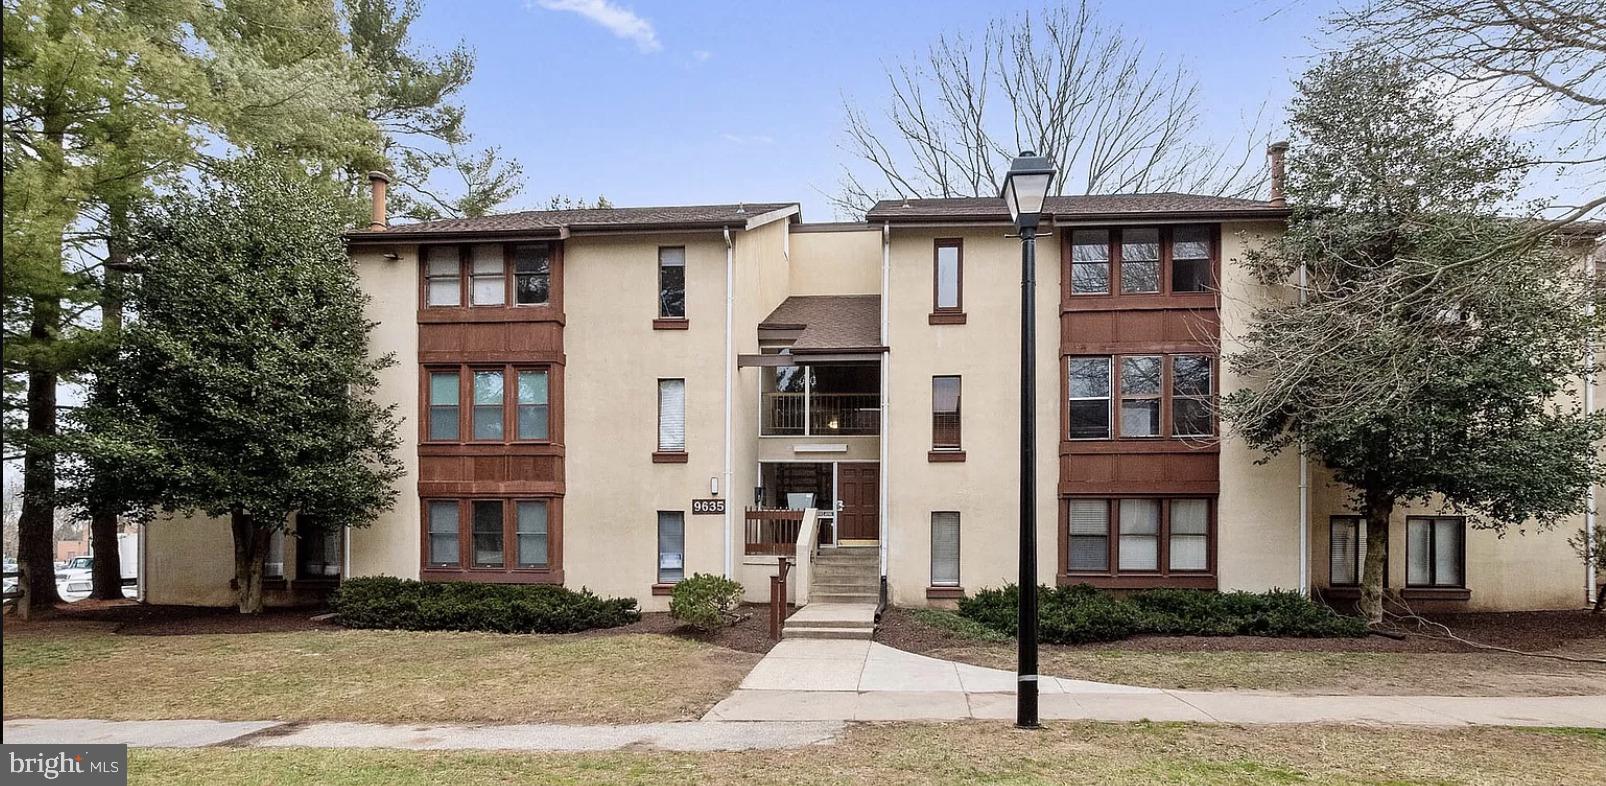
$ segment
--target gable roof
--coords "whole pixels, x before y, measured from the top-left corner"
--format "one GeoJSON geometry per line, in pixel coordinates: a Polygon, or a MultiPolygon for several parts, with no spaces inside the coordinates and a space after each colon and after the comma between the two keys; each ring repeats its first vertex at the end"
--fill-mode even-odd
{"type": "MultiPolygon", "coordinates": [[[[1133,218],[1285,218],[1290,209],[1259,200],[1168,192],[1159,193],[1057,196],[1045,199],[1044,213],[1058,221],[1076,221],[1133,218]]],[[[1005,201],[996,197],[957,197],[934,199],[882,200],[866,213],[867,221],[897,223],[979,223],[1008,222],[1010,218],[1005,201]]]]}
{"type": "Polygon", "coordinates": [[[574,232],[597,231],[627,231],[719,229],[723,227],[752,228],[772,220],[786,217],[796,220],[798,202],[646,207],[626,207],[516,212],[470,218],[455,218],[394,225],[382,230],[358,230],[346,233],[351,242],[389,242],[471,236],[497,237],[501,236],[560,237],[574,232]],[[766,216],[780,211],[781,215],[766,216]]]}
{"type": "Polygon", "coordinates": [[[773,310],[759,325],[759,329],[795,329],[801,331],[790,347],[793,354],[855,350],[880,350],[883,346],[880,334],[880,295],[818,295],[789,297],[773,310]]]}

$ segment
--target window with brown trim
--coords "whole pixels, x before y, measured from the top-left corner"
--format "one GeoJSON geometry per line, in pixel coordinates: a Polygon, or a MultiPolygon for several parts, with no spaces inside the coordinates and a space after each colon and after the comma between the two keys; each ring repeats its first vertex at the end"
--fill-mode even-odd
{"type": "Polygon", "coordinates": [[[1212,574],[1215,536],[1213,499],[1190,497],[1134,497],[1126,498],[1074,498],[1066,500],[1066,570],[1070,576],[1202,576],[1212,574]]]}
{"type": "Polygon", "coordinates": [[[1182,225],[1178,226],[1073,229],[1070,234],[1068,290],[1071,296],[1115,295],[1122,296],[1147,296],[1209,292],[1215,288],[1216,227],[1212,225],[1182,225]]]}
{"type": "Polygon", "coordinates": [[[422,304],[427,308],[458,308],[466,305],[476,308],[549,305],[551,293],[551,266],[555,250],[551,242],[513,244],[491,243],[426,245],[421,247],[423,270],[422,304]]]}
{"type": "Polygon", "coordinates": [[[551,441],[551,368],[544,366],[520,366],[508,365],[489,367],[475,365],[448,368],[430,367],[425,370],[427,400],[423,441],[430,443],[539,443],[551,441]],[[508,401],[508,389],[513,389],[513,402],[508,401]],[[468,407],[460,405],[466,396],[468,407]]]}
{"type": "Polygon", "coordinates": [[[462,499],[424,499],[425,539],[424,569],[439,578],[446,572],[455,573],[454,578],[503,580],[521,574],[534,575],[536,581],[552,570],[555,562],[554,500],[546,498],[480,498],[462,499]]]}
{"type": "Polygon", "coordinates": [[[662,247],[658,249],[659,295],[658,317],[665,319],[684,319],[686,315],[685,303],[686,289],[686,248],[678,247],[662,247]]]}
{"type": "Polygon", "coordinates": [[[1456,516],[1423,517],[1413,516],[1407,518],[1406,527],[1407,587],[1461,588],[1465,586],[1465,518],[1456,516]]]}
{"type": "Polygon", "coordinates": [[[1067,439],[1111,439],[1112,390],[1119,391],[1114,437],[1123,439],[1196,438],[1214,434],[1213,387],[1213,358],[1206,355],[1147,355],[1081,356],[1067,358],[1067,439]]]}
{"type": "Polygon", "coordinates": [[[933,376],[932,381],[933,434],[932,445],[933,450],[959,450],[961,446],[961,378],[957,376],[933,376]]]}
{"type": "Polygon", "coordinates": [[[423,246],[425,264],[425,304],[429,307],[456,307],[462,304],[462,272],[461,247],[453,245],[439,246],[423,246]]]}
{"type": "Polygon", "coordinates": [[[963,258],[962,239],[938,239],[934,241],[933,294],[933,314],[958,314],[963,312],[963,258]]]}

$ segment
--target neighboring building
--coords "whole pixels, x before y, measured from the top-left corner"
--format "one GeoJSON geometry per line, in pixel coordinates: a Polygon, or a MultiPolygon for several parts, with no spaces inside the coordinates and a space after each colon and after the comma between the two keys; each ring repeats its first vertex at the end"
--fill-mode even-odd
{"type": "MultiPolygon", "coordinates": [[[[271,560],[275,603],[348,576],[384,574],[429,580],[550,583],[639,598],[646,609],[664,609],[673,583],[696,572],[732,574],[761,600],[778,553],[789,553],[796,519],[773,509],[813,508],[828,546],[873,548],[893,604],[924,605],[1015,580],[1017,549],[1019,247],[1001,199],[883,201],[860,223],[804,224],[795,203],[543,211],[385,227],[379,187],[374,227],[347,236],[376,324],[372,350],[399,360],[382,374],[381,397],[400,407],[406,469],[396,506],[369,527],[278,539],[271,560]]],[[[1050,198],[1038,247],[1038,504],[1040,581],[1124,588],[1167,586],[1225,590],[1311,587],[1332,598],[1352,592],[1365,533],[1318,465],[1288,453],[1269,460],[1222,433],[1213,402],[1245,382],[1222,369],[1218,353],[1242,333],[1257,289],[1231,261],[1282,228],[1289,210],[1273,202],[1166,193],[1050,198]]],[[[1413,602],[1445,609],[1573,608],[1584,602],[1584,568],[1565,542],[1578,524],[1499,539],[1431,508],[1401,509],[1390,534],[1389,583],[1413,602]]],[[[228,527],[184,518],[149,525],[148,601],[224,604],[232,599],[228,527]]]]}

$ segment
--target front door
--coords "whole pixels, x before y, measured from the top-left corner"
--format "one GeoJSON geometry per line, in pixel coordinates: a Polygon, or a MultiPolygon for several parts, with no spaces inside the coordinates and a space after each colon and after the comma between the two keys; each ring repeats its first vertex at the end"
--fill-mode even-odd
{"type": "Polygon", "coordinates": [[[879,541],[879,465],[874,462],[845,462],[838,464],[838,501],[837,522],[839,543],[849,541],[879,541]]]}

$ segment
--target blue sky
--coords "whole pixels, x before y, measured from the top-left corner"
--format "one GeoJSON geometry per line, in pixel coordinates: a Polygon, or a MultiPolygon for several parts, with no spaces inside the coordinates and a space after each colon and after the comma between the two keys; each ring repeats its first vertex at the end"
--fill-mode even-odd
{"type": "MultiPolygon", "coordinates": [[[[478,53],[478,71],[463,96],[476,145],[496,145],[526,166],[526,192],[509,207],[533,207],[555,193],[590,198],[602,193],[619,205],[785,200],[801,201],[807,221],[830,220],[834,215],[822,192],[834,192],[844,154],[839,148],[844,93],[873,109],[886,94],[881,64],[920,53],[941,32],[981,32],[995,16],[1043,7],[1043,2],[671,2],[664,0],[495,0],[461,3],[433,0],[412,30],[419,44],[444,50],[461,40],[478,53]]],[[[1185,60],[1199,79],[1211,132],[1230,133],[1265,99],[1280,108],[1314,50],[1326,3],[1289,0],[1135,1],[1102,3],[1099,17],[1144,42],[1151,52],[1185,60]]]]}

